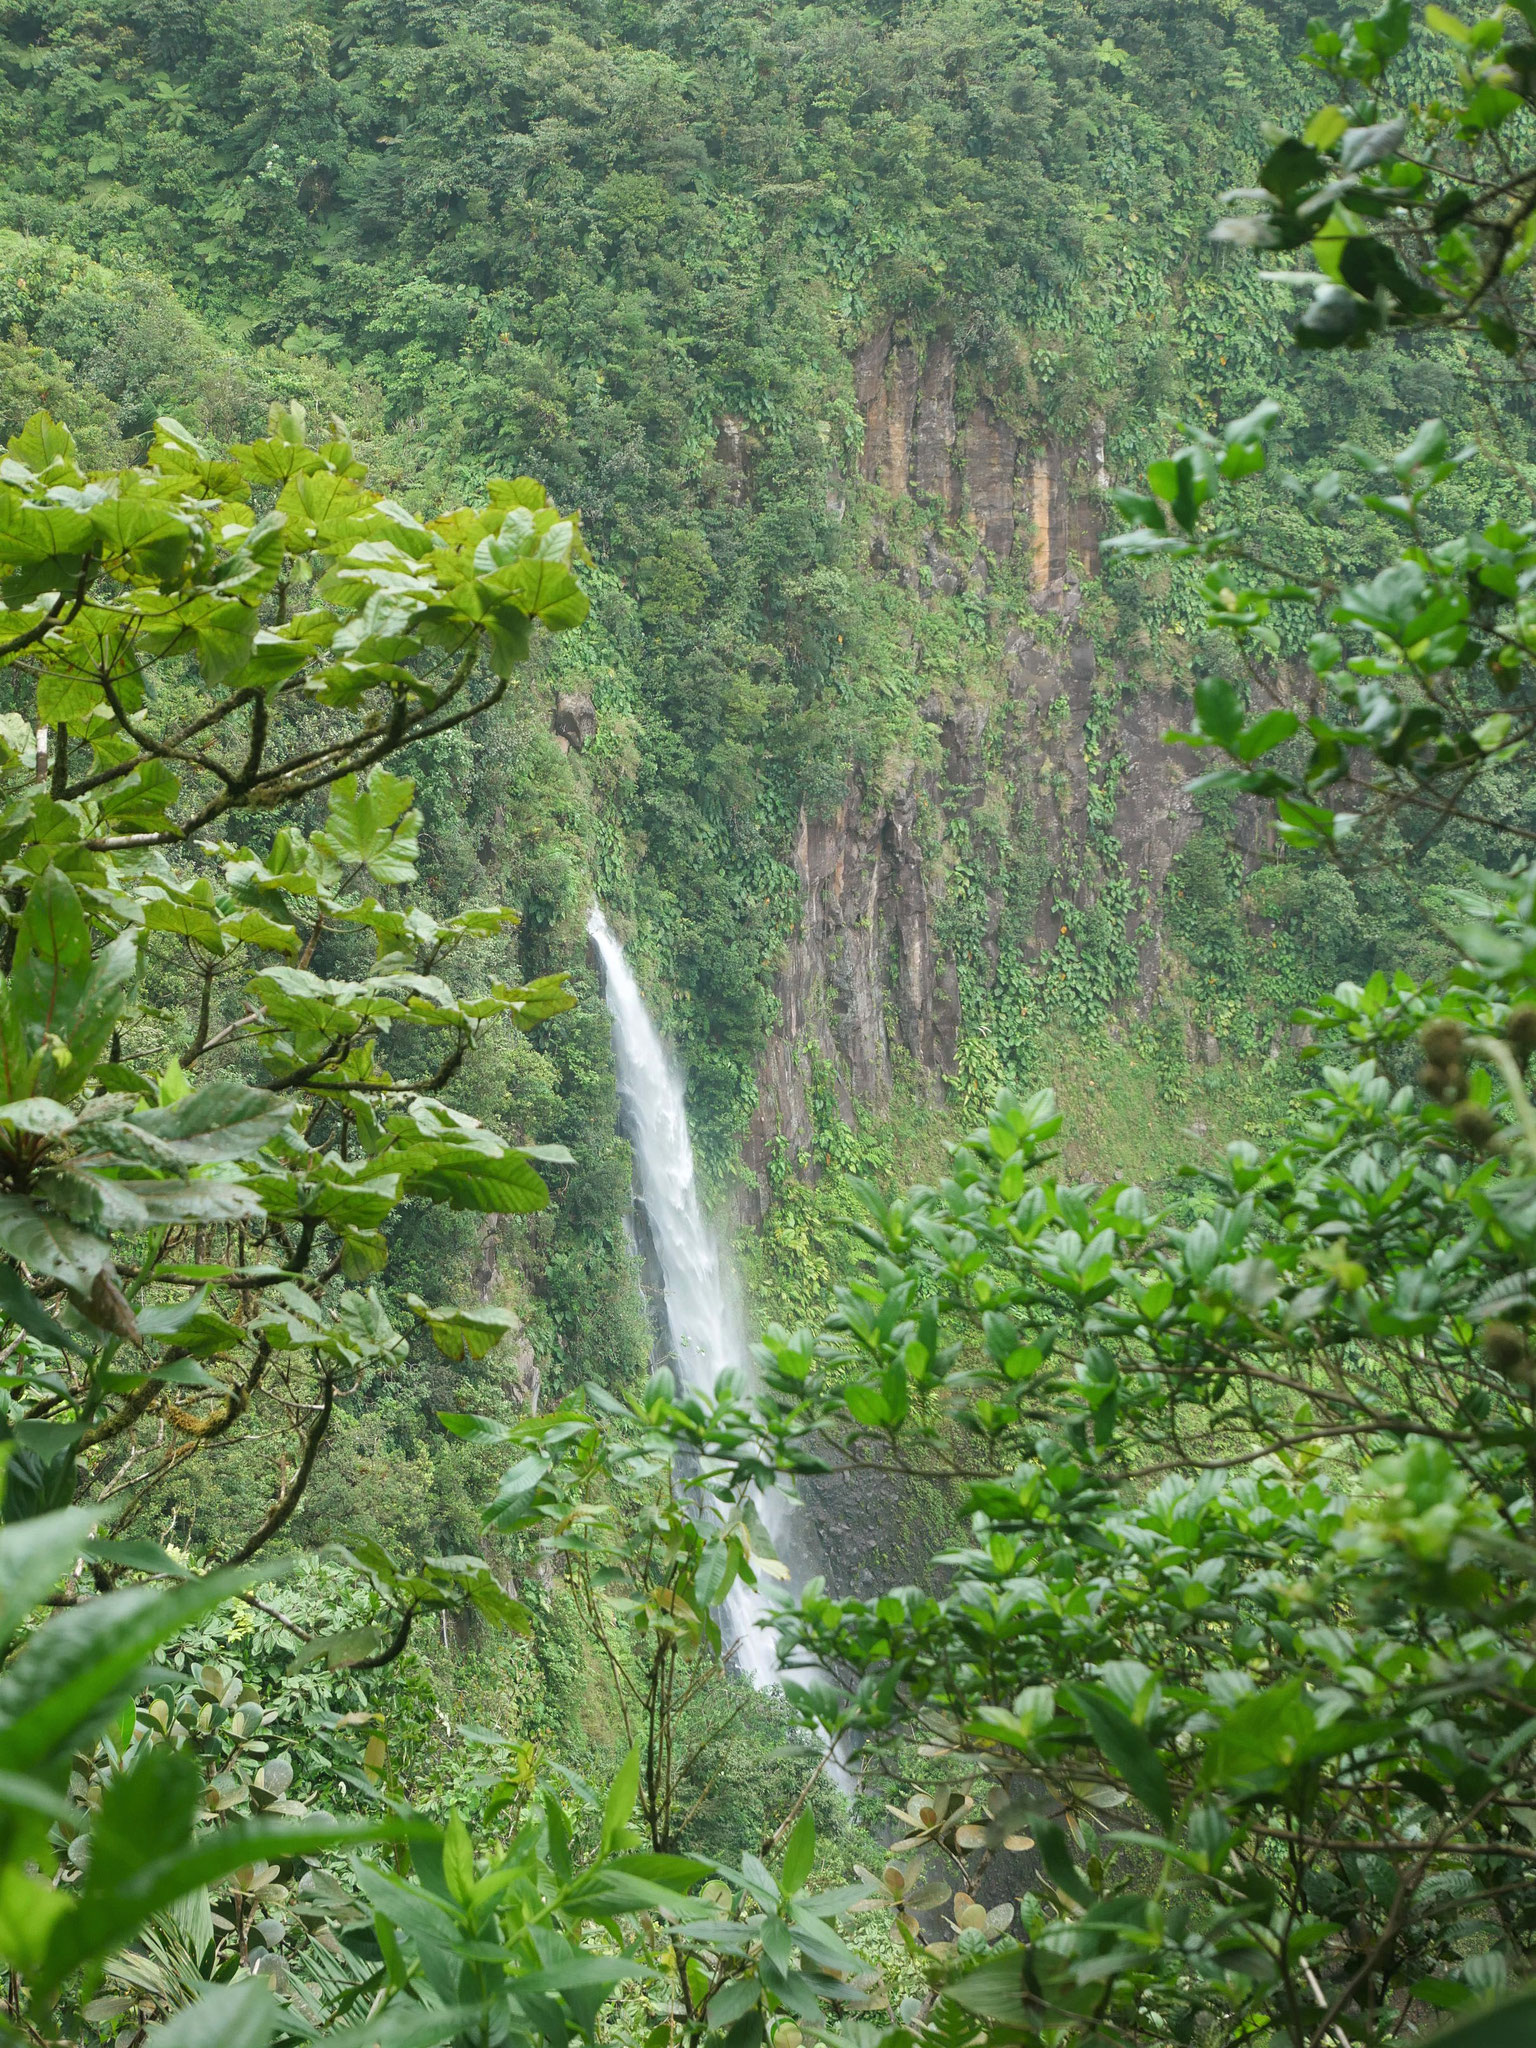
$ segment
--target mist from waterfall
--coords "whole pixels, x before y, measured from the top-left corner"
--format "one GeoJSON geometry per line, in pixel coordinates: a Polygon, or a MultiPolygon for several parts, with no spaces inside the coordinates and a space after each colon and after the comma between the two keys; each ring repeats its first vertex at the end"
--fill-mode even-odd
{"type": "MultiPolygon", "coordinates": [[[[626,1131],[634,1153],[640,1191],[662,1275],[666,1315],[678,1379],[693,1391],[709,1393],[722,1369],[751,1367],[744,1334],[725,1280],[720,1249],[699,1202],[682,1078],[655,1028],[628,963],[600,908],[594,904],[586,926],[601,962],[626,1131]]],[[[736,1661],[760,1689],[780,1682],[781,1672],[764,1594],[737,1581],[723,1604],[724,1638],[737,1642],[736,1661]]],[[[795,1568],[791,1550],[804,1543],[799,1531],[791,1531],[789,1505],[771,1494],[755,1502],[785,1564],[795,1568]]]]}

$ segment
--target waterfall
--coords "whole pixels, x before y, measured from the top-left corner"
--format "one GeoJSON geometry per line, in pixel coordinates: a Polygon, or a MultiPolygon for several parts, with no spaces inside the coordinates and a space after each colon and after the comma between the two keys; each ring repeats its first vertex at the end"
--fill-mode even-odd
{"type": "MultiPolygon", "coordinates": [[[[679,1379],[696,1391],[710,1392],[721,1369],[750,1367],[748,1349],[723,1272],[720,1248],[699,1203],[682,1079],[659,1036],[624,955],[600,908],[594,904],[586,926],[602,965],[605,999],[611,1020],[619,1090],[643,1200],[662,1276],[666,1315],[679,1379]]],[[[736,1662],[760,1689],[776,1684],[782,1676],[764,1595],[737,1581],[723,1604],[724,1636],[737,1642],[736,1662]]],[[[810,1570],[796,1570],[796,1555],[809,1549],[805,1536],[791,1524],[792,1508],[772,1493],[754,1502],[795,1582],[803,1583],[810,1570]]],[[[850,1780],[835,1760],[829,1774],[847,1790],[850,1780]]]]}

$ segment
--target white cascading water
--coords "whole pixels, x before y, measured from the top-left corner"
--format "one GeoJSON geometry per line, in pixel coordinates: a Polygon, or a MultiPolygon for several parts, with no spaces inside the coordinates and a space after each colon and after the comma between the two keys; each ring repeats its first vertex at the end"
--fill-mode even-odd
{"type": "MultiPolygon", "coordinates": [[[[602,963],[605,1001],[610,1014],[618,1081],[646,1213],[661,1270],[667,1319],[679,1378],[695,1391],[710,1392],[720,1371],[747,1364],[747,1348],[724,1283],[719,1247],[700,1210],[682,1080],[659,1037],[628,963],[600,908],[594,904],[586,927],[602,963]]],[[[736,1640],[736,1661],[760,1688],[777,1683],[780,1673],[774,1636],[766,1621],[767,1605],[761,1594],[737,1581],[723,1603],[727,1640],[736,1640]]]]}
{"type": "MultiPolygon", "coordinates": [[[[586,926],[602,964],[605,1000],[611,1019],[618,1083],[646,1212],[662,1275],[666,1312],[679,1378],[696,1391],[710,1392],[720,1371],[732,1367],[750,1369],[748,1349],[723,1274],[719,1246],[700,1209],[682,1079],[657,1032],[626,959],[600,908],[594,904],[586,926]]],[[[776,1685],[783,1676],[764,1594],[737,1581],[723,1604],[723,1635],[736,1643],[736,1662],[760,1689],[776,1685]]],[[[808,1533],[791,1526],[792,1505],[772,1493],[754,1502],[797,1586],[808,1576],[808,1533]]],[[[828,1776],[847,1792],[853,1781],[840,1759],[829,1759],[828,1776]]]]}

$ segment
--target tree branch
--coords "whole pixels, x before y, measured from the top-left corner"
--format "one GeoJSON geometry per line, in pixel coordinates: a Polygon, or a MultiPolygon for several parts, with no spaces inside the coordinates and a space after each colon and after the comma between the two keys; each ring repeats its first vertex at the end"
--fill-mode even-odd
{"type": "Polygon", "coordinates": [[[324,1376],[320,1407],[307,1433],[303,1455],[294,1479],[281,1495],[252,1537],[226,1561],[230,1566],[246,1562],[281,1530],[294,1511],[309,1481],[332,1411],[334,1384],[329,1372],[324,1376]]]}

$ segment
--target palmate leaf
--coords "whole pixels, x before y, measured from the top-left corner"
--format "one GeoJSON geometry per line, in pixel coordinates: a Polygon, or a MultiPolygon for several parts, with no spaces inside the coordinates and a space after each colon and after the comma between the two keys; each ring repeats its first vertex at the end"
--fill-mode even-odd
{"type": "MultiPolygon", "coordinates": [[[[168,583],[177,576],[197,537],[200,521],[177,512],[163,497],[136,494],[132,483],[116,496],[106,498],[92,507],[89,515],[106,557],[134,573],[168,583]]],[[[135,479],[139,492],[145,486],[135,479]]]]}
{"type": "MultiPolygon", "coordinates": [[[[45,409],[39,409],[29,416],[20,430],[6,440],[7,451],[17,462],[38,475],[44,474],[56,463],[73,468],[78,450],[72,433],[45,409]]],[[[82,519],[83,514],[71,514],[71,518],[82,519]]]]}
{"type": "Polygon", "coordinates": [[[40,725],[51,725],[79,720],[106,702],[100,685],[89,676],[76,673],[69,669],[55,670],[45,669],[38,681],[35,712],[40,725]]]}
{"type": "Polygon", "coordinates": [[[361,790],[356,776],[350,776],[333,786],[325,829],[313,833],[311,844],[345,870],[362,868],[380,885],[404,883],[415,879],[420,813],[410,809],[413,782],[375,766],[361,790]]]}
{"type": "Polygon", "coordinates": [[[406,1300],[413,1313],[429,1327],[437,1349],[455,1363],[467,1355],[474,1359],[483,1358],[498,1342],[521,1327],[520,1319],[509,1310],[489,1305],[467,1307],[435,1308],[416,1294],[408,1294],[406,1300]]]}

